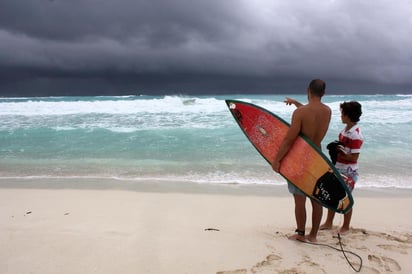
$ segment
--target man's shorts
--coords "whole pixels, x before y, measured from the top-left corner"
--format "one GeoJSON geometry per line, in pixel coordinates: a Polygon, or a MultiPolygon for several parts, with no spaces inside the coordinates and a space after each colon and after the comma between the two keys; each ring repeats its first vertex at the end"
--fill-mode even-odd
{"type": "Polygon", "coordinates": [[[305,195],[304,193],[291,183],[288,181],[287,180],[288,188],[288,189],[291,194],[298,195],[305,195]]]}

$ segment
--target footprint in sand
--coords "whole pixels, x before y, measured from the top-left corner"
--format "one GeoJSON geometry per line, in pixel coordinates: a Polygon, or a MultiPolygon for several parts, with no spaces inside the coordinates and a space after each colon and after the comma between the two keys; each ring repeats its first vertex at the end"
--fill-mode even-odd
{"type": "Polygon", "coordinates": [[[273,254],[269,254],[264,261],[258,263],[251,269],[252,273],[256,273],[262,270],[262,268],[263,268],[275,265],[282,259],[280,256],[273,254]]]}
{"type": "Polygon", "coordinates": [[[393,259],[386,257],[381,257],[374,255],[368,255],[368,259],[371,263],[376,265],[380,268],[387,272],[396,271],[401,271],[401,268],[397,261],[393,259]]]}
{"type": "Polygon", "coordinates": [[[385,238],[388,240],[406,244],[408,244],[412,243],[412,234],[393,235],[385,233],[382,233],[377,232],[372,234],[372,235],[380,238],[385,238]]]}
{"type": "Polygon", "coordinates": [[[237,269],[239,270],[225,271],[220,271],[215,274],[246,274],[247,272],[247,270],[245,269],[237,269]]]}
{"type": "Polygon", "coordinates": [[[392,245],[386,244],[378,244],[377,246],[385,250],[393,251],[397,252],[401,254],[408,254],[407,249],[407,247],[399,245],[399,246],[392,245]]]}
{"type": "Polygon", "coordinates": [[[382,249],[397,252],[401,254],[408,254],[408,249],[412,248],[409,244],[412,243],[412,234],[393,235],[381,232],[367,231],[363,229],[356,229],[352,228],[352,233],[344,238],[348,241],[355,245],[357,249],[361,250],[365,250],[365,246],[361,245],[360,246],[356,246],[358,242],[361,243],[367,238],[373,237],[374,238],[379,238],[381,242],[382,240],[386,240],[386,243],[378,244],[377,246],[382,249]],[[353,241],[357,239],[359,241],[353,241]]]}
{"type": "Polygon", "coordinates": [[[267,256],[265,260],[256,264],[251,270],[252,273],[257,273],[262,272],[267,273],[290,274],[302,274],[306,273],[304,269],[310,269],[312,273],[326,274],[325,270],[322,269],[318,264],[313,262],[308,256],[305,256],[303,261],[299,262],[297,267],[295,267],[288,269],[279,269],[280,263],[282,259],[280,256],[273,254],[267,256]]]}
{"type": "MultiPolygon", "coordinates": [[[[318,264],[313,261],[310,257],[306,256],[305,256],[303,261],[297,264],[303,268],[304,269],[308,267],[310,267],[311,271],[314,273],[319,273],[319,274],[323,273],[327,274],[327,272],[318,264]]],[[[299,272],[297,273],[301,273],[303,272],[299,272]]]]}
{"type": "Polygon", "coordinates": [[[363,265],[361,273],[366,274],[380,274],[382,273],[378,270],[372,267],[364,266],[363,265]]]}
{"type": "Polygon", "coordinates": [[[281,270],[276,273],[281,274],[303,274],[300,270],[295,268],[290,268],[292,269],[282,270],[281,270]]]}
{"type": "Polygon", "coordinates": [[[374,236],[380,238],[380,239],[384,239],[384,238],[388,240],[406,244],[411,244],[412,242],[412,234],[406,233],[407,234],[397,235],[393,235],[381,232],[365,231],[367,230],[362,229],[358,229],[355,231],[360,232],[360,231],[365,235],[370,236],[374,236]]]}

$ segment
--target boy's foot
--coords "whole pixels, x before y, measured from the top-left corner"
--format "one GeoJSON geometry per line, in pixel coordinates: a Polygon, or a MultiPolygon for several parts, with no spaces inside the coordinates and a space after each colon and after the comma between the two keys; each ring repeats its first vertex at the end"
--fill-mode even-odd
{"type": "Polygon", "coordinates": [[[318,228],[321,230],[331,230],[332,229],[332,225],[330,224],[326,224],[326,223],[322,225],[318,228]]]}
{"type": "Polygon", "coordinates": [[[343,235],[349,232],[351,230],[348,228],[344,228],[342,227],[339,231],[339,233],[343,235]]]}

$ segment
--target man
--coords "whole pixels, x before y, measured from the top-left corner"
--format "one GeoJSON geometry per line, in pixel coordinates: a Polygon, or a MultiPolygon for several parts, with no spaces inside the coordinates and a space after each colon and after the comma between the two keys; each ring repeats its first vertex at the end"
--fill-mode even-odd
{"type": "MultiPolygon", "coordinates": [[[[306,136],[321,150],[321,143],[328,129],[331,118],[331,109],[320,101],[325,92],[325,82],[319,79],[316,79],[311,81],[307,90],[308,104],[304,105],[295,100],[290,98],[286,98],[285,103],[288,105],[294,104],[297,108],[292,115],[291,125],[281,145],[277,155],[272,165],[274,171],[279,172],[282,160],[292,146],[299,134],[302,133],[306,136]]],[[[305,238],[306,212],[305,204],[306,202],[306,196],[292,184],[288,182],[289,191],[293,194],[295,203],[295,215],[297,227],[296,234],[288,238],[292,240],[307,241],[316,242],[317,232],[318,232],[322,216],[322,206],[311,199],[312,209],[312,227],[309,235],[305,238]]]]}

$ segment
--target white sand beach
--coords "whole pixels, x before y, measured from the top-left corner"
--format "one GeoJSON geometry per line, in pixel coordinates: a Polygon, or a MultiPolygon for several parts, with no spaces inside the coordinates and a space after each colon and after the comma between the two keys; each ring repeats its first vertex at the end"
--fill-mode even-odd
{"type": "MultiPolygon", "coordinates": [[[[318,243],[330,246],[308,244],[288,240],[287,236],[292,234],[295,228],[292,197],[284,191],[278,195],[259,195],[255,192],[238,194],[231,193],[226,187],[222,193],[176,192],[115,190],[0,188],[0,273],[71,273],[279,273],[355,273],[341,252],[330,247],[340,249],[336,230],[319,232],[318,243]]],[[[402,193],[390,190],[370,193],[366,190],[361,190],[356,197],[351,232],[343,235],[341,241],[344,249],[360,256],[363,263],[360,273],[412,273],[412,222],[407,209],[412,203],[412,192],[402,193]]],[[[361,262],[355,255],[347,254],[349,260],[357,270],[361,262]]],[[[335,217],[336,229],[343,219],[340,214],[335,217]]],[[[308,228],[312,225],[308,216],[308,228]]],[[[308,200],[307,205],[310,215],[310,204],[308,200]]]]}

